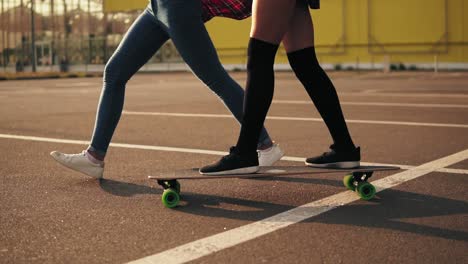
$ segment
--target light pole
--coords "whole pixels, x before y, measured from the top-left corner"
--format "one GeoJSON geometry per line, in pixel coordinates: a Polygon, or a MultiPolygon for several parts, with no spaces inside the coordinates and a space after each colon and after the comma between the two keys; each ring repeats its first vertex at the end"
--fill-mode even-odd
{"type": "Polygon", "coordinates": [[[5,73],[6,71],[6,60],[5,51],[8,50],[4,47],[9,44],[5,44],[5,38],[4,19],[4,1],[2,0],[1,3],[1,21],[0,21],[2,25],[2,41],[1,45],[2,47],[1,54],[2,52],[2,57],[1,61],[3,65],[5,73]]]}
{"type": "Polygon", "coordinates": [[[31,0],[31,45],[32,61],[31,59],[32,67],[32,71],[35,72],[36,72],[36,57],[35,38],[35,17],[34,19],[35,13],[34,6],[35,0],[31,0]]]}

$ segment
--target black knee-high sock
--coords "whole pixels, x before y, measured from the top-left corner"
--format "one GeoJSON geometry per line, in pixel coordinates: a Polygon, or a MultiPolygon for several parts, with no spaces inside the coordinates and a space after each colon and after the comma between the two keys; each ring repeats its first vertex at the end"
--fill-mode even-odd
{"type": "Polygon", "coordinates": [[[350,150],[355,148],[354,144],[350,136],[342,111],[337,93],[333,84],[318,62],[314,47],[311,47],[289,53],[288,54],[288,59],[291,66],[297,77],[303,85],[319,112],[326,124],[334,141],[334,149],[341,150],[350,150]]]}
{"type": "Polygon", "coordinates": [[[279,45],[270,43],[256,39],[251,38],[249,42],[248,52],[247,77],[246,89],[244,103],[244,112],[241,129],[236,147],[239,152],[248,154],[255,153],[259,136],[261,132],[262,127],[273,97],[274,87],[274,72],[273,67],[276,53],[279,45]]]}

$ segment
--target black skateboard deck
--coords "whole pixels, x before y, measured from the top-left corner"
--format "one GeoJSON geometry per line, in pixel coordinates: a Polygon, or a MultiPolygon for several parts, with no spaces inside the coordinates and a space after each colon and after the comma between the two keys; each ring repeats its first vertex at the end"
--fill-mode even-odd
{"type": "Polygon", "coordinates": [[[399,170],[399,167],[389,166],[363,166],[352,169],[337,169],[315,168],[304,166],[269,166],[267,167],[261,167],[257,173],[247,174],[207,175],[200,174],[197,168],[173,171],[165,173],[162,173],[158,176],[148,176],[149,179],[156,180],[158,184],[165,188],[161,199],[165,207],[172,208],[177,206],[180,200],[180,184],[178,180],[212,180],[224,178],[255,178],[270,177],[293,176],[317,174],[345,173],[343,180],[345,187],[356,192],[363,200],[368,200],[373,198],[376,192],[375,187],[367,181],[371,177],[374,172],[383,171],[399,170]]]}

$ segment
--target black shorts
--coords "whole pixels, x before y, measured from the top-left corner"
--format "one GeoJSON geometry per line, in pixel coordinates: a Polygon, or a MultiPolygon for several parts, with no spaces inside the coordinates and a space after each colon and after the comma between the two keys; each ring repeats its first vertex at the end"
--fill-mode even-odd
{"type": "Polygon", "coordinates": [[[311,9],[320,9],[320,0],[308,0],[308,4],[311,9]]]}

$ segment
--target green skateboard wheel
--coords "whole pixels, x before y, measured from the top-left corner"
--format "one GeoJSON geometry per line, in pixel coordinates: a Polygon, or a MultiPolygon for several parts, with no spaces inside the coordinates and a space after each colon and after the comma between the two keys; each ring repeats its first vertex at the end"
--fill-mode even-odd
{"type": "Polygon", "coordinates": [[[346,175],[343,179],[343,183],[346,188],[350,190],[354,191],[356,187],[355,188],[354,181],[354,177],[350,174],[348,175],[346,175]]]}
{"type": "Polygon", "coordinates": [[[360,197],[360,198],[364,200],[368,200],[372,199],[375,195],[376,194],[376,190],[374,186],[371,183],[367,182],[360,182],[357,187],[356,191],[360,197]]]}
{"type": "Polygon", "coordinates": [[[162,200],[163,205],[168,208],[173,208],[177,206],[180,200],[180,198],[179,194],[175,189],[169,188],[165,190],[164,191],[161,198],[162,200]]]}

